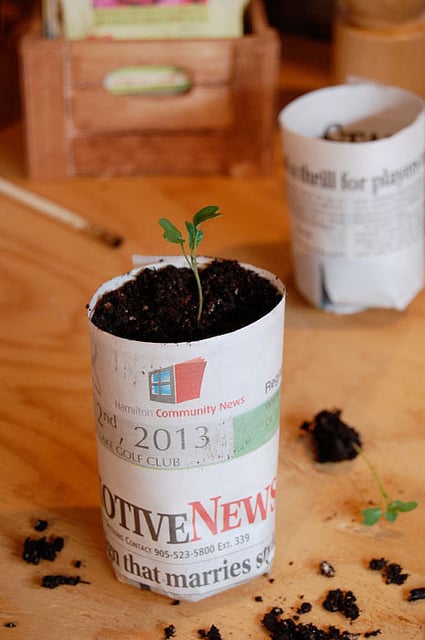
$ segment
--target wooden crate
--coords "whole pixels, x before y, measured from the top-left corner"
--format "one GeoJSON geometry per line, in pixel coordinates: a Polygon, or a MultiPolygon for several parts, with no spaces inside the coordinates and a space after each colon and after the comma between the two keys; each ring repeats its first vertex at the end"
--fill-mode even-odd
{"type": "Polygon", "coordinates": [[[26,34],[21,43],[21,79],[28,174],[32,179],[60,179],[68,176],[221,174],[238,175],[265,175],[272,172],[280,44],[278,34],[268,25],[262,0],[251,0],[248,9],[251,31],[241,38],[216,39],[116,41],[72,41],[44,39],[33,33],[26,34]],[[141,95],[115,95],[104,89],[103,82],[107,74],[121,67],[153,64],[178,66],[187,72],[192,82],[191,90],[183,94],[163,96],[141,95]]]}

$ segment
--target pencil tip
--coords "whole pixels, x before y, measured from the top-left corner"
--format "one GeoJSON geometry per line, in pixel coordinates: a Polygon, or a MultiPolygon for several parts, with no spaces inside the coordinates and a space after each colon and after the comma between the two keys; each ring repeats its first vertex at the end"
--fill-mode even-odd
{"type": "Polygon", "coordinates": [[[110,245],[112,248],[116,248],[120,246],[123,242],[123,238],[119,236],[113,236],[110,241],[110,245]]]}
{"type": "Polygon", "coordinates": [[[123,237],[104,229],[95,228],[97,229],[91,229],[98,238],[102,242],[112,248],[116,248],[120,246],[123,242],[123,237]]]}

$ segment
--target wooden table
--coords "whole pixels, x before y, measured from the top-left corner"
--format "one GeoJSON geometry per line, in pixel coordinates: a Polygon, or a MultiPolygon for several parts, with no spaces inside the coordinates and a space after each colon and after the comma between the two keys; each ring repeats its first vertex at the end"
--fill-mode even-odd
{"type": "MultiPolygon", "coordinates": [[[[0,638],[84,640],[151,640],[164,638],[164,627],[175,624],[177,639],[198,638],[198,630],[217,625],[224,640],[268,637],[260,622],[270,607],[279,606],[291,617],[305,600],[314,607],[300,619],[327,629],[328,624],[360,634],[380,629],[383,640],[419,640],[425,638],[425,601],[407,602],[411,588],[425,587],[425,560],[423,536],[425,529],[424,463],[425,291],[420,293],[405,312],[373,310],[346,317],[327,314],[308,305],[294,289],[289,250],[288,216],[280,164],[271,178],[233,179],[224,177],[73,179],[67,181],[30,183],[25,178],[20,126],[0,132],[0,173],[11,181],[74,210],[124,236],[123,246],[113,249],[81,233],[69,229],[4,196],[0,196],[1,240],[1,336],[0,471],[1,475],[0,522],[0,638]],[[287,285],[287,297],[277,525],[277,555],[270,575],[201,602],[173,605],[167,598],[117,583],[106,558],[100,516],[88,335],[85,305],[100,282],[129,269],[132,253],[157,254],[165,251],[157,219],[168,215],[181,222],[204,204],[219,204],[225,213],[221,221],[210,226],[203,246],[206,253],[245,260],[276,272],[287,285]],[[379,497],[363,460],[323,465],[315,463],[308,441],[299,426],[322,409],[342,408],[344,419],[361,433],[366,448],[393,498],[417,499],[420,507],[393,522],[367,527],[361,524],[360,510],[379,497]],[[21,559],[24,538],[39,535],[33,528],[38,517],[50,522],[45,535],[64,536],[65,546],[55,563],[27,564],[21,559]],[[329,589],[353,590],[362,613],[352,625],[339,613],[327,613],[321,604],[329,589]],[[399,565],[410,575],[404,585],[385,584],[380,573],[368,570],[369,559],[382,557],[399,565]],[[89,582],[50,590],[39,587],[42,575],[58,572],[76,574],[89,582]],[[323,559],[333,564],[337,576],[325,579],[317,568],[323,559]],[[72,564],[79,559],[83,563],[78,570],[72,564]]],[[[282,96],[300,92],[322,83],[320,72],[291,64],[287,75],[283,72],[282,96]]]]}

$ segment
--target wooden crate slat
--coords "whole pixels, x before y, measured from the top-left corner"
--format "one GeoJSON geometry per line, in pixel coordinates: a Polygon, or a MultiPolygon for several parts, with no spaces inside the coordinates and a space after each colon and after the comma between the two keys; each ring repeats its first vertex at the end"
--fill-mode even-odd
{"type": "Polygon", "coordinates": [[[21,46],[23,99],[29,178],[52,179],[75,175],[152,174],[192,174],[267,175],[273,172],[274,133],[277,126],[276,101],[280,44],[278,34],[268,26],[262,0],[249,0],[252,32],[240,38],[224,39],[117,41],[65,41],[61,39],[46,40],[34,32],[24,35],[21,46]],[[145,64],[170,64],[187,69],[193,84],[188,93],[172,96],[117,96],[105,90],[103,85],[106,74],[121,67],[145,64]]]}
{"type": "Polygon", "coordinates": [[[127,96],[113,95],[102,88],[88,89],[81,91],[73,91],[72,98],[73,125],[76,131],[85,130],[109,132],[113,131],[150,130],[162,131],[184,129],[216,129],[230,127],[234,121],[231,90],[227,84],[219,87],[196,87],[185,94],[170,96],[127,96]]]}

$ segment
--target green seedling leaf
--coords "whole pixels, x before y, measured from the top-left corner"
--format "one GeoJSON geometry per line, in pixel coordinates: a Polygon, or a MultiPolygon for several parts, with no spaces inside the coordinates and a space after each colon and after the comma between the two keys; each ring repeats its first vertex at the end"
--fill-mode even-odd
{"type": "Polygon", "coordinates": [[[196,254],[196,250],[203,238],[204,234],[202,230],[196,227],[192,222],[186,221],[185,225],[188,232],[188,240],[189,250],[192,256],[196,254]]]}
{"type": "Polygon", "coordinates": [[[164,232],[163,236],[168,242],[182,245],[184,243],[184,239],[181,233],[177,227],[166,218],[161,218],[159,221],[160,226],[163,228],[164,232]]]}
{"type": "MultiPolygon", "coordinates": [[[[382,498],[386,506],[386,510],[384,516],[386,520],[392,522],[396,520],[400,512],[409,512],[417,507],[417,501],[409,501],[405,502],[398,500],[391,501],[375,468],[363,450],[357,443],[353,442],[352,445],[355,451],[363,458],[367,465],[378,488],[382,498]]],[[[379,507],[373,507],[362,511],[364,524],[371,525],[375,524],[382,516],[384,511],[379,507]]]]}
{"type": "Polygon", "coordinates": [[[382,515],[382,511],[381,507],[372,507],[362,511],[363,519],[363,524],[368,525],[366,526],[371,526],[376,523],[380,519],[382,515]]]}
{"type": "Polygon", "coordinates": [[[412,510],[416,508],[418,502],[414,501],[403,502],[399,500],[395,500],[387,504],[387,510],[385,514],[385,517],[387,520],[392,522],[397,519],[399,513],[403,512],[407,512],[412,510]]]}
{"type": "Polygon", "coordinates": [[[165,218],[160,218],[159,223],[164,231],[163,237],[171,243],[180,244],[183,255],[189,267],[192,271],[194,275],[198,291],[198,308],[197,321],[199,322],[201,318],[203,305],[203,293],[198,268],[197,255],[196,251],[198,246],[202,240],[204,235],[200,227],[202,223],[214,218],[220,217],[222,213],[218,213],[219,207],[211,205],[199,210],[193,217],[192,221],[186,221],[185,225],[188,236],[187,240],[189,252],[187,252],[185,246],[185,240],[181,232],[172,222],[165,218]]]}
{"type": "Polygon", "coordinates": [[[188,236],[189,246],[191,246],[195,242],[196,234],[196,229],[193,223],[189,221],[186,221],[185,224],[188,234],[188,236]]]}
{"type": "Polygon", "coordinates": [[[417,506],[417,502],[415,501],[411,501],[405,502],[398,500],[396,500],[389,504],[388,507],[396,510],[400,512],[408,512],[414,510],[417,506]]]}
{"type": "Polygon", "coordinates": [[[203,239],[204,235],[204,233],[200,228],[197,233],[196,240],[196,246],[195,248],[200,244],[203,239]]]}
{"type": "Polygon", "coordinates": [[[218,213],[219,207],[211,205],[205,207],[201,209],[194,215],[193,219],[193,223],[195,227],[197,227],[204,222],[211,219],[216,218],[221,216],[221,213],[218,213]]]}
{"type": "Polygon", "coordinates": [[[390,522],[394,522],[397,518],[398,516],[398,510],[390,507],[388,507],[384,515],[385,519],[390,522]]]}

